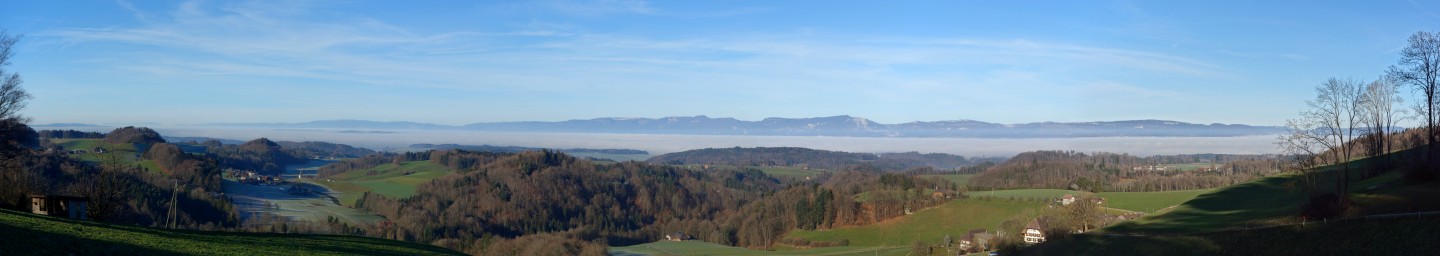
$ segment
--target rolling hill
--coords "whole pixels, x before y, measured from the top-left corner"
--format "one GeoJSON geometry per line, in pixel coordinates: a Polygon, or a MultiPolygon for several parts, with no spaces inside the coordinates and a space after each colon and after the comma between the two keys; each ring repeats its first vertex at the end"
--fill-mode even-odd
{"type": "Polygon", "coordinates": [[[411,161],[398,164],[390,163],[365,169],[353,170],[319,179],[309,180],[311,182],[324,186],[339,194],[332,194],[342,205],[353,207],[356,200],[366,192],[375,193],[392,198],[404,198],[414,195],[418,185],[454,172],[451,168],[428,161],[411,161]]]}

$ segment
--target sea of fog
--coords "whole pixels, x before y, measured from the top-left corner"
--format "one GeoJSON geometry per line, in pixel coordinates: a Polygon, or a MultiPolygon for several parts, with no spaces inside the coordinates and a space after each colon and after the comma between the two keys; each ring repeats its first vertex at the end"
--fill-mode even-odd
{"type": "MultiPolygon", "coordinates": [[[[1274,135],[1231,137],[1103,137],[1081,138],[986,139],[968,138],[903,138],[697,135],[494,132],[464,131],[399,131],[365,132],[319,129],[215,128],[173,127],[157,127],[157,131],[166,136],[175,137],[207,137],[245,141],[262,137],[274,140],[301,141],[321,141],[346,144],[380,150],[398,150],[416,143],[512,146],[555,148],[610,148],[646,150],[655,155],[693,149],[735,147],[800,147],[838,151],[879,153],[898,152],[946,153],[968,156],[1010,156],[1022,152],[1038,150],[1070,150],[1082,152],[1102,151],[1145,156],[1156,155],[1206,153],[1255,154],[1277,153],[1274,135]]],[[[74,129],[106,132],[113,128],[91,127],[74,129]]],[[[55,129],[58,127],[37,127],[37,129],[55,129]]]]}

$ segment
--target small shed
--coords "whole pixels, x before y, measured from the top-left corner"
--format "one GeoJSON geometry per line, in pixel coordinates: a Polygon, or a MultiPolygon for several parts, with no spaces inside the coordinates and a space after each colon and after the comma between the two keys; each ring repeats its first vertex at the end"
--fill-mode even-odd
{"type": "Polygon", "coordinates": [[[665,235],[666,240],[669,241],[680,241],[687,240],[688,238],[686,234],[682,232],[673,232],[675,233],[665,235]]]}
{"type": "Polygon", "coordinates": [[[65,217],[71,219],[86,220],[86,208],[88,199],[83,197],[31,194],[29,196],[31,203],[31,212],[36,214],[65,217]]]}

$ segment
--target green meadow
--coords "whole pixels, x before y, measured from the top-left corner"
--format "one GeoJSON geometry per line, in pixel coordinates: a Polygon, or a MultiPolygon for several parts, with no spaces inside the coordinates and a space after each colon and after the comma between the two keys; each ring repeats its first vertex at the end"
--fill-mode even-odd
{"type": "Polygon", "coordinates": [[[450,168],[427,161],[413,161],[399,164],[386,164],[367,169],[354,170],[320,179],[309,179],[305,182],[321,185],[337,193],[331,193],[343,205],[353,207],[356,200],[365,192],[377,193],[392,198],[404,198],[412,196],[416,193],[416,186],[454,172],[450,168]]]}
{"type": "Polygon", "coordinates": [[[800,238],[812,241],[834,241],[848,240],[852,246],[884,247],[889,246],[907,246],[916,241],[922,241],[928,243],[939,243],[945,235],[959,236],[968,230],[982,228],[989,230],[996,230],[1001,222],[1020,213],[1026,209],[1045,207],[1039,203],[983,200],[953,200],[938,207],[922,210],[913,214],[865,226],[845,227],[826,230],[794,230],[786,236],[790,238],[800,238]]]}

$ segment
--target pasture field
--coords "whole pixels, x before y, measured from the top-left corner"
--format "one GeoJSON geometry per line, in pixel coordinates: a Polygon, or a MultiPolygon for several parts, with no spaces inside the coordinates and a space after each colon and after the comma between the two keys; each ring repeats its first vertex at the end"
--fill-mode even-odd
{"type": "Polygon", "coordinates": [[[1066,190],[1060,189],[1014,189],[1010,190],[976,191],[966,192],[966,195],[973,197],[991,197],[1003,199],[1007,198],[1052,199],[1060,198],[1067,194],[1078,196],[1083,195],[1089,195],[1092,193],[1081,191],[1066,190]]]}
{"type": "Polygon", "coordinates": [[[1102,228],[1103,232],[1184,233],[1212,231],[1249,225],[1262,224],[1278,218],[1293,216],[1299,211],[1299,205],[1304,201],[1305,193],[1297,189],[1289,189],[1285,186],[1296,179],[1295,175],[1283,175],[1269,177],[1224,188],[1198,195],[1194,198],[1164,213],[1149,215],[1133,220],[1102,228]]]}
{"type": "Polygon", "coordinates": [[[329,190],[328,194],[336,198],[342,205],[353,206],[355,201],[365,192],[377,193],[392,198],[403,198],[413,196],[416,192],[416,186],[454,172],[450,168],[427,161],[413,161],[399,164],[386,164],[367,169],[354,170],[324,178],[302,180],[306,182],[321,185],[329,190]]]}
{"type": "Polygon", "coordinates": [[[943,205],[919,211],[914,214],[864,226],[838,228],[827,230],[794,230],[787,235],[788,238],[800,238],[812,241],[820,241],[835,242],[844,239],[849,240],[851,246],[872,247],[907,246],[916,241],[922,241],[928,243],[939,243],[948,234],[957,237],[971,229],[984,228],[988,230],[995,230],[1005,220],[1020,213],[1026,209],[1043,207],[1045,205],[1031,202],[1018,202],[983,200],[953,200],[943,205]]]}
{"type": "Polygon", "coordinates": [[[89,162],[98,162],[102,161],[102,154],[94,153],[94,148],[101,147],[109,151],[103,155],[113,156],[127,164],[133,164],[139,160],[137,150],[135,146],[131,144],[114,144],[106,143],[101,139],[50,139],[51,142],[64,148],[64,150],[84,150],[88,153],[71,155],[72,158],[89,162]]]}
{"type": "Polygon", "coordinates": [[[761,171],[770,176],[777,177],[787,177],[799,179],[803,179],[807,177],[814,177],[823,173],[825,171],[790,167],[759,167],[761,171]]]}
{"type": "Polygon", "coordinates": [[[1199,170],[1212,167],[1213,166],[1220,166],[1216,164],[1206,163],[1189,163],[1187,164],[1168,164],[1160,165],[1166,167],[1171,170],[1186,171],[1192,171],[1199,170]]]}
{"type": "Polygon", "coordinates": [[[321,222],[332,216],[350,223],[372,223],[383,219],[383,217],[370,213],[338,205],[328,197],[313,194],[305,195],[294,195],[283,191],[288,186],[266,186],[242,184],[231,180],[224,180],[223,186],[225,193],[230,196],[243,217],[248,217],[260,213],[268,213],[303,220],[321,222]]]}
{"type": "Polygon", "coordinates": [[[338,181],[333,181],[322,179],[307,179],[300,182],[305,182],[317,185],[323,187],[328,195],[335,198],[342,205],[348,207],[354,207],[356,202],[364,193],[370,189],[350,182],[338,181]]]}
{"type": "Polygon", "coordinates": [[[151,172],[159,174],[163,174],[168,175],[168,172],[157,165],[154,161],[150,160],[143,160],[136,163],[143,168],[151,172]]]}
{"type": "Polygon", "coordinates": [[[1165,208],[1181,204],[1194,198],[1199,195],[1214,191],[1210,189],[1204,189],[1200,190],[1165,191],[1155,192],[1104,192],[1096,193],[1096,196],[1107,199],[1103,206],[1113,208],[1141,212],[1152,213],[1165,208]]]}
{"type": "Polygon", "coordinates": [[[954,183],[959,187],[967,187],[969,181],[975,174],[931,174],[929,175],[918,175],[919,177],[936,178],[940,178],[944,180],[950,181],[954,183]]]}
{"type": "Polygon", "coordinates": [[[434,246],[385,239],[351,236],[222,232],[161,229],[80,221],[36,215],[8,210],[0,210],[0,248],[7,248],[5,255],[258,255],[459,255],[461,253],[434,246]]]}

